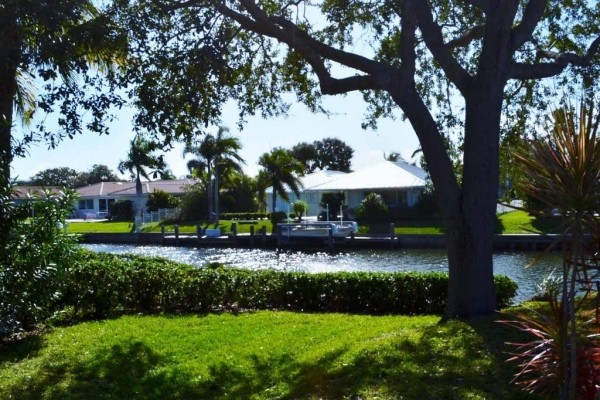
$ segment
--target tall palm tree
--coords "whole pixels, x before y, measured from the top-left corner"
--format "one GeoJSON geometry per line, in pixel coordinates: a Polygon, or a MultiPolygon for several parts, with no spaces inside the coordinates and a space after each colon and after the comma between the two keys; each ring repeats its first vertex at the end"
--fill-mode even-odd
{"type": "Polygon", "coordinates": [[[276,201],[277,193],[284,200],[289,202],[289,197],[287,193],[286,186],[299,196],[302,185],[301,181],[298,177],[303,174],[304,169],[303,164],[293,157],[289,151],[282,148],[275,148],[269,153],[264,153],[259,159],[258,164],[263,167],[264,174],[268,176],[273,189],[272,198],[272,212],[275,212],[276,206],[276,201]]]}
{"type": "Polygon", "coordinates": [[[129,172],[132,179],[135,179],[136,185],[136,203],[134,209],[134,214],[136,217],[140,216],[143,208],[142,204],[142,190],[141,177],[150,180],[150,176],[155,177],[162,174],[167,168],[166,164],[163,159],[162,155],[156,155],[155,152],[158,148],[156,144],[146,139],[143,136],[137,135],[131,140],[126,160],[120,162],[117,169],[122,173],[129,172]]]}
{"type": "Polygon", "coordinates": [[[85,75],[90,65],[94,65],[99,70],[106,71],[114,65],[124,59],[126,48],[125,36],[118,33],[113,23],[98,11],[92,0],[68,0],[57,2],[46,2],[11,0],[5,0],[0,7],[0,70],[0,172],[0,182],[5,185],[10,179],[10,167],[15,151],[12,135],[15,113],[26,123],[30,121],[39,100],[36,95],[34,82],[39,80],[62,81],[66,90],[72,92],[72,87],[77,87],[77,76],[85,75]]]}
{"type": "Polygon", "coordinates": [[[234,171],[241,172],[242,166],[245,162],[242,157],[238,154],[242,147],[240,140],[236,137],[228,135],[229,129],[225,127],[219,127],[216,135],[208,134],[197,144],[187,144],[184,149],[184,154],[194,154],[196,158],[188,162],[188,167],[195,176],[199,177],[204,176],[206,180],[208,199],[208,221],[218,223],[219,217],[219,187],[220,181],[228,176],[228,172],[234,171]]]}

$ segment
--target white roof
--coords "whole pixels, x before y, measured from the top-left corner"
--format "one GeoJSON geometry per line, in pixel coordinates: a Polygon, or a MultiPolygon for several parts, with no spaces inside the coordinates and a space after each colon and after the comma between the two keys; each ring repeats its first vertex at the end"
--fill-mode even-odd
{"type": "MultiPolygon", "coordinates": [[[[333,191],[356,190],[389,189],[420,187],[426,186],[427,172],[418,167],[402,161],[397,162],[383,161],[382,162],[368,166],[360,170],[350,173],[324,170],[313,173],[300,178],[303,184],[301,191],[333,191]]],[[[272,186],[265,191],[272,194],[272,186]]],[[[285,190],[289,192],[289,187],[285,190]]]]}
{"type": "Polygon", "coordinates": [[[402,188],[423,187],[426,183],[427,174],[424,170],[420,168],[401,161],[399,162],[384,161],[379,163],[371,165],[360,170],[344,175],[325,183],[312,187],[311,190],[326,191],[360,190],[367,189],[395,189],[402,188]]]}
{"type": "MultiPolygon", "coordinates": [[[[329,182],[347,174],[346,172],[326,170],[321,170],[316,172],[308,174],[299,178],[302,183],[300,191],[312,190],[312,188],[329,182]]],[[[272,193],[272,187],[266,188],[266,193],[272,193]]],[[[286,192],[290,192],[290,188],[285,185],[286,192]]]]}

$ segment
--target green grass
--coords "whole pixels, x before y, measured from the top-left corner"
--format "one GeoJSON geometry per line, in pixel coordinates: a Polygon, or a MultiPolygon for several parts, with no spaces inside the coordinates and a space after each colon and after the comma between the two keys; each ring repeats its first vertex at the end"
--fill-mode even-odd
{"type": "MultiPolygon", "coordinates": [[[[536,218],[523,211],[515,211],[499,215],[496,222],[495,233],[502,234],[530,234],[559,233],[558,220],[554,218],[536,218]]],[[[410,219],[395,221],[395,234],[440,234],[444,233],[441,220],[432,218],[425,218],[421,219],[410,219]]],[[[126,222],[105,222],[72,222],[68,224],[68,233],[97,233],[101,232],[124,233],[130,232],[133,224],[126,222]]],[[[267,232],[271,233],[272,227],[271,222],[267,220],[255,221],[251,223],[228,220],[221,220],[219,226],[222,232],[227,233],[231,232],[231,222],[236,222],[238,233],[250,233],[250,226],[254,226],[256,233],[261,227],[266,226],[267,232]]],[[[389,223],[374,223],[359,226],[360,233],[371,234],[382,234],[389,233],[389,223]]],[[[214,227],[205,221],[188,221],[179,223],[179,232],[196,234],[196,227],[199,223],[203,228],[214,227]]],[[[161,232],[159,223],[153,223],[144,225],[144,232],[161,232]]],[[[174,232],[174,224],[166,224],[166,231],[174,232]]]]}
{"type": "Polygon", "coordinates": [[[257,312],[253,313],[195,316],[130,316],[55,329],[45,334],[0,347],[0,399],[15,399],[295,399],[534,399],[509,384],[512,369],[504,362],[507,356],[502,350],[507,328],[488,319],[472,325],[460,322],[439,323],[439,318],[431,316],[386,316],[380,317],[334,314],[306,314],[282,312],[257,312]]]}
{"type": "Polygon", "coordinates": [[[133,224],[130,222],[119,222],[101,221],[99,222],[69,222],[67,225],[67,232],[75,234],[90,233],[128,233],[132,231],[133,224]]]}

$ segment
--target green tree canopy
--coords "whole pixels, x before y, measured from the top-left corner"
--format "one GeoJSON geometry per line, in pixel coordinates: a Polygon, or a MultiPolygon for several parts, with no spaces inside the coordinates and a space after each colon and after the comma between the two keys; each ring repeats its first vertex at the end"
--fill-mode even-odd
{"type": "Polygon", "coordinates": [[[55,168],[50,168],[39,172],[30,178],[30,185],[50,186],[72,188],[76,187],[79,177],[79,173],[74,169],[67,167],[59,167],[55,168]]]}
{"type": "Polygon", "coordinates": [[[5,0],[0,7],[0,85],[0,167],[4,172],[4,179],[10,179],[10,163],[15,155],[24,155],[27,144],[44,138],[50,146],[55,146],[60,139],[67,136],[71,138],[85,129],[107,133],[105,122],[108,109],[112,104],[119,106],[124,102],[112,91],[104,91],[103,74],[110,74],[115,64],[122,61],[126,51],[126,37],[108,17],[94,6],[94,2],[85,0],[70,0],[55,2],[23,0],[5,0]],[[14,110],[25,123],[33,121],[34,113],[39,109],[47,113],[53,111],[56,105],[61,114],[58,123],[61,130],[48,131],[41,122],[21,138],[13,138],[14,110]],[[36,87],[37,82],[43,82],[40,88],[36,87]]]}
{"type": "Polygon", "coordinates": [[[95,164],[87,171],[79,173],[77,179],[75,187],[80,187],[94,184],[102,182],[117,182],[122,180],[107,166],[102,164],[95,164]]]}

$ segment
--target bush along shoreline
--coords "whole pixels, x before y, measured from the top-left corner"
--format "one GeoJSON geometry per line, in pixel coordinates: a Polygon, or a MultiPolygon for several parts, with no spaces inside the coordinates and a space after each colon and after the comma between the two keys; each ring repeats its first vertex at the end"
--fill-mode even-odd
{"type": "MultiPolygon", "coordinates": [[[[66,311],[66,318],[73,319],[102,318],[127,313],[189,313],[231,310],[283,310],[303,312],[336,312],[380,315],[385,314],[443,314],[447,297],[448,275],[440,272],[421,273],[413,272],[389,273],[354,272],[326,273],[305,273],[268,270],[252,271],[226,267],[216,264],[209,264],[203,269],[159,258],[80,251],[77,262],[66,272],[65,290],[57,307],[66,311]]],[[[517,283],[504,276],[494,276],[498,309],[509,306],[517,290],[517,283]]]]}

